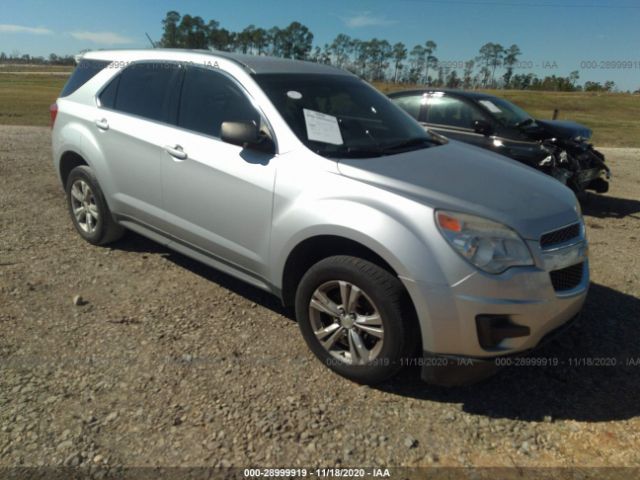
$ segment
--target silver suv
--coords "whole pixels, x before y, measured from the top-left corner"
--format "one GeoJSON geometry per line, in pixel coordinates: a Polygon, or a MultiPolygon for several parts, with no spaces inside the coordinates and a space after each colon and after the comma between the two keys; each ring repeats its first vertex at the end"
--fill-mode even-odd
{"type": "Polygon", "coordinates": [[[212,51],[158,50],[86,52],[52,109],[54,166],[66,191],[71,218],[80,236],[98,246],[117,240],[127,228],[280,297],[285,305],[293,306],[303,337],[314,354],[335,372],[364,384],[386,380],[405,365],[421,365],[423,380],[446,385],[472,382],[493,372],[499,358],[528,351],[576,316],[585,301],[589,280],[585,230],[576,197],[568,188],[539,172],[501,156],[430,133],[378,91],[351,74],[325,65],[212,51]]]}

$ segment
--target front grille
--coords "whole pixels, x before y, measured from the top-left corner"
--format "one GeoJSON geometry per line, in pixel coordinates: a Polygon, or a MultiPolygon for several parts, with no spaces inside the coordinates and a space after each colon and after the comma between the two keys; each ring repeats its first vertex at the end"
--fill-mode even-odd
{"type": "Polygon", "coordinates": [[[540,242],[542,249],[556,244],[564,243],[580,235],[580,225],[581,224],[577,223],[542,235],[540,242]]]}
{"type": "Polygon", "coordinates": [[[550,272],[550,276],[553,287],[555,291],[563,291],[570,290],[578,286],[582,280],[584,272],[584,266],[583,262],[578,264],[550,272]]]}

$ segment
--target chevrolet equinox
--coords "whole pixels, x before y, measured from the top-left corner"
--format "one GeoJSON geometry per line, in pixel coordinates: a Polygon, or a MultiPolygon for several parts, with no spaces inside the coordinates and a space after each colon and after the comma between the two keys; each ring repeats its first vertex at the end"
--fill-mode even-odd
{"type": "Polygon", "coordinates": [[[312,352],[326,365],[343,376],[362,383],[384,382],[405,365],[420,365],[423,381],[448,385],[473,382],[492,373],[501,357],[529,352],[551,334],[569,324],[583,306],[589,281],[585,228],[575,195],[558,181],[503,156],[443,137],[427,130],[378,91],[350,73],[322,64],[219,52],[156,49],[131,51],[102,51],[85,53],[51,110],[53,161],[66,193],[70,216],[79,235],[92,244],[104,245],[119,239],[126,228],[276,295],[295,310],[301,333],[312,352]]]}

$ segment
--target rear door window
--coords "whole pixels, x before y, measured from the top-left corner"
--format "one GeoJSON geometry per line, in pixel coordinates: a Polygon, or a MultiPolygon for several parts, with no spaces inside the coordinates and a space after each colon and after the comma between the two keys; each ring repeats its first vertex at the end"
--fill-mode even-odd
{"type": "Polygon", "coordinates": [[[96,60],[84,59],[86,60],[81,60],[66,83],[59,97],[65,97],[70,95],[80,88],[82,86],[112,62],[108,61],[96,60]]]}
{"type": "Polygon", "coordinates": [[[108,107],[107,103],[112,101],[113,109],[118,111],[135,115],[159,122],[170,123],[174,121],[177,104],[179,84],[183,70],[177,63],[157,62],[146,62],[130,65],[117,78],[112,81],[114,92],[111,84],[101,93],[105,96],[105,103],[100,103],[108,107]]]}

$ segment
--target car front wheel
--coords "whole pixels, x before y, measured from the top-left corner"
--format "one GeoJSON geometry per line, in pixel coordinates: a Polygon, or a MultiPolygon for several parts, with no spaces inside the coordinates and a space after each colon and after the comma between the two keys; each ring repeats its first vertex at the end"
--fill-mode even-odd
{"type": "Polygon", "coordinates": [[[333,256],[325,259],[312,266],[302,279],[298,287],[296,298],[296,314],[303,337],[314,354],[327,366],[341,375],[360,383],[373,384],[386,380],[396,373],[414,352],[418,337],[417,324],[408,303],[408,298],[399,279],[386,270],[366,260],[349,256],[333,256]]]}

